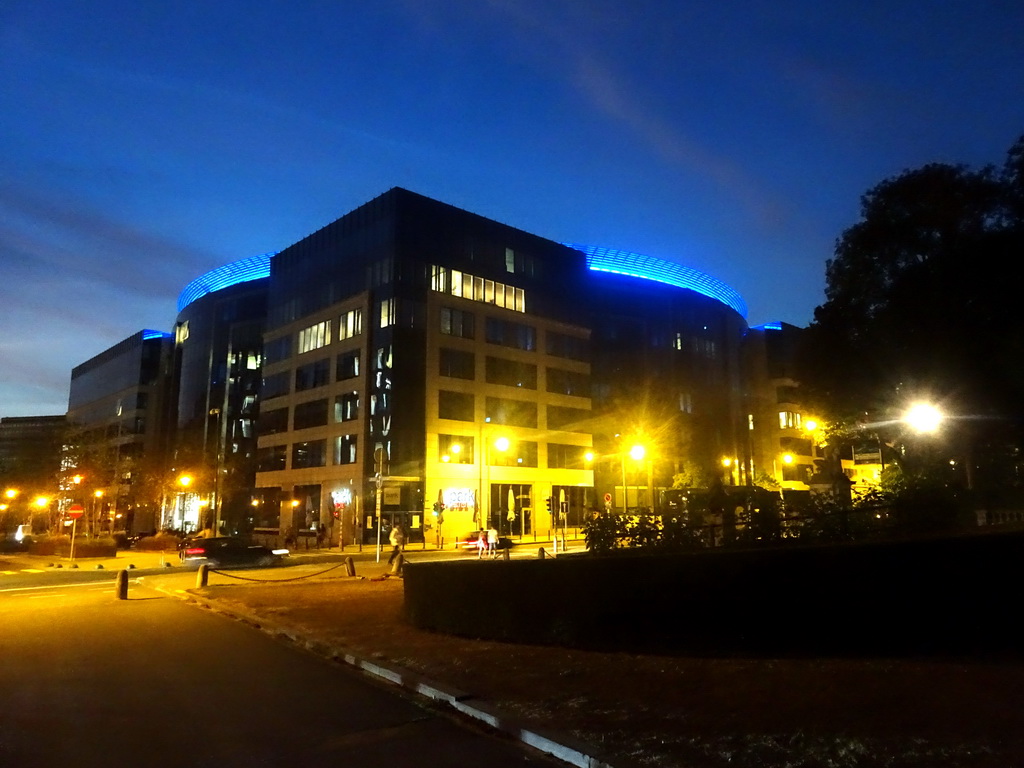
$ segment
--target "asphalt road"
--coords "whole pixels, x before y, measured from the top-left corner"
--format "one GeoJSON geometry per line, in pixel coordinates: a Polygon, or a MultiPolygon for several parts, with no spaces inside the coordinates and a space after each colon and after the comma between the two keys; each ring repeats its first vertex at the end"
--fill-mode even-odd
{"type": "Polygon", "coordinates": [[[72,766],[86,768],[188,766],[304,767],[445,766],[549,766],[562,764],[462,723],[350,669],[313,656],[251,628],[134,583],[127,601],[116,601],[110,581],[100,583],[49,584],[0,593],[0,765],[21,768],[72,766]]]}

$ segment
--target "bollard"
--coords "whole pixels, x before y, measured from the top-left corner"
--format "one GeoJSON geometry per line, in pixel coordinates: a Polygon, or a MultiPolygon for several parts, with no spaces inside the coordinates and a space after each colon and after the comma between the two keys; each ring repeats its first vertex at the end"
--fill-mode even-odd
{"type": "Polygon", "coordinates": [[[348,556],[344,559],[346,575],[350,577],[354,577],[356,575],[356,571],[354,561],[351,556],[348,556]]]}
{"type": "Polygon", "coordinates": [[[196,588],[203,588],[208,586],[208,573],[209,569],[207,564],[203,564],[199,566],[197,574],[196,588]]]}
{"type": "Polygon", "coordinates": [[[542,560],[546,558],[546,554],[545,550],[542,546],[538,551],[538,559],[542,560]]]}
{"type": "Polygon", "coordinates": [[[503,559],[506,561],[510,561],[510,550],[511,549],[507,548],[503,550],[503,559]]]}
{"type": "Polygon", "coordinates": [[[392,566],[391,573],[392,575],[401,576],[403,571],[404,559],[404,555],[400,552],[395,559],[392,566]]]}
{"type": "Polygon", "coordinates": [[[126,570],[120,570],[117,574],[115,582],[115,590],[116,598],[120,600],[127,600],[128,582],[128,575],[126,570]]]}

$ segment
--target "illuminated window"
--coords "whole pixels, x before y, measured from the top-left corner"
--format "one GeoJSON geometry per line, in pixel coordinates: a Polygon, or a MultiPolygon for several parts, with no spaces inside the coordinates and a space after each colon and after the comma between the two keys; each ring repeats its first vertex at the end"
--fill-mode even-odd
{"type": "Polygon", "coordinates": [[[781,429],[799,429],[801,425],[801,417],[800,413],[787,411],[779,411],[779,424],[781,429]]]}
{"type": "Polygon", "coordinates": [[[299,354],[321,348],[331,343],[331,326],[330,321],[323,321],[300,331],[298,337],[298,348],[297,350],[299,354]]]}
{"type": "Polygon", "coordinates": [[[340,319],[339,332],[339,340],[351,338],[361,333],[362,329],[362,309],[354,309],[342,314],[340,319]]]}
{"type": "Polygon", "coordinates": [[[334,422],[343,422],[357,419],[359,415],[359,395],[357,391],[335,396],[334,407],[334,422]]]}
{"type": "Polygon", "coordinates": [[[493,305],[518,312],[525,312],[525,294],[523,290],[497,281],[489,280],[456,270],[448,271],[435,265],[432,269],[431,285],[433,290],[474,301],[493,305]]]}
{"type": "Polygon", "coordinates": [[[334,444],[334,465],[343,465],[355,463],[357,459],[357,435],[343,435],[335,439],[334,444]]]}
{"type": "Polygon", "coordinates": [[[688,413],[692,413],[693,411],[692,395],[688,392],[680,392],[679,397],[679,408],[681,412],[688,413]]]}
{"type": "Polygon", "coordinates": [[[394,325],[396,321],[396,307],[397,301],[393,297],[379,302],[379,328],[385,328],[394,325]]]}

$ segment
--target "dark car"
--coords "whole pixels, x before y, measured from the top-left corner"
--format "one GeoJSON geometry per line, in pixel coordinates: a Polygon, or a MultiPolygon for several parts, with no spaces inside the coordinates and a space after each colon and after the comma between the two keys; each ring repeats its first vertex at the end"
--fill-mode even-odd
{"type": "Polygon", "coordinates": [[[275,564],[280,561],[284,551],[275,551],[259,545],[250,545],[235,537],[213,537],[209,538],[198,538],[187,541],[180,552],[183,563],[199,565],[205,564],[215,568],[227,566],[267,566],[275,564]]]}
{"type": "MultiPolygon", "coordinates": [[[[467,550],[478,550],[479,544],[480,532],[475,532],[459,542],[459,548],[467,550]]],[[[495,547],[497,550],[510,549],[516,544],[510,538],[499,536],[495,547]]],[[[483,534],[486,542],[486,531],[483,534]]]]}

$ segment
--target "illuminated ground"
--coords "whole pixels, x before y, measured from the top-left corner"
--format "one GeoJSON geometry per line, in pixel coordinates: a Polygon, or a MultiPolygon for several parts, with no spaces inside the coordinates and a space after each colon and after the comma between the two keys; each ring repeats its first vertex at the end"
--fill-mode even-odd
{"type": "Polygon", "coordinates": [[[508,711],[599,745],[622,764],[669,766],[963,766],[972,768],[1024,764],[1024,710],[1019,706],[1024,686],[1024,664],[1019,661],[754,659],[671,658],[583,652],[461,639],[421,632],[402,622],[402,583],[397,580],[323,579],[271,585],[218,585],[204,591],[208,597],[238,605],[363,656],[389,661],[487,698],[508,711]]]}

